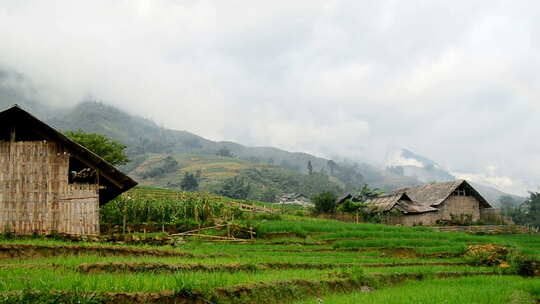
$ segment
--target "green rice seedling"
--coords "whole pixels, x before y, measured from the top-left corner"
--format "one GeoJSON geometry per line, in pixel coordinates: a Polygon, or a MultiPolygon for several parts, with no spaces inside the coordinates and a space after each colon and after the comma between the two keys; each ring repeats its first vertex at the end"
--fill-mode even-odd
{"type": "Polygon", "coordinates": [[[35,268],[31,269],[19,268],[10,268],[8,269],[0,269],[0,293],[17,290],[29,290],[44,291],[55,290],[85,292],[150,292],[195,289],[202,291],[207,291],[217,287],[224,287],[261,281],[275,281],[295,279],[313,280],[327,278],[328,270],[307,269],[277,270],[229,273],[225,272],[190,272],[168,273],[156,273],[152,274],[146,273],[96,273],[86,274],[64,269],[35,268]]]}
{"type": "Polygon", "coordinates": [[[459,304],[466,303],[489,304],[524,303],[535,303],[540,291],[540,280],[534,280],[513,276],[478,276],[472,277],[445,279],[431,279],[423,281],[409,281],[402,285],[398,285],[369,292],[356,292],[348,294],[336,294],[325,296],[321,300],[312,299],[296,302],[296,304],[315,304],[322,303],[327,304],[370,303],[407,304],[427,304],[436,303],[459,304]]]}

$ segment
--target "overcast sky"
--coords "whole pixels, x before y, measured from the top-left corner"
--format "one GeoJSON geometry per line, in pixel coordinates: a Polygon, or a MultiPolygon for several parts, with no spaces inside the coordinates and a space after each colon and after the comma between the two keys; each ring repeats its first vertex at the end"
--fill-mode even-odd
{"type": "Polygon", "coordinates": [[[520,194],[539,189],[540,181],[540,1],[433,1],[382,1],[335,1],[329,0],[247,1],[162,1],[156,0],[104,1],[0,1],[0,67],[13,69],[29,77],[44,101],[70,106],[90,95],[131,112],[154,120],[164,127],[187,130],[214,140],[230,140],[249,145],[274,146],[294,151],[304,151],[327,157],[343,157],[368,160],[383,165],[393,151],[403,147],[435,160],[455,174],[475,181],[496,184],[500,189],[520,194]]]}

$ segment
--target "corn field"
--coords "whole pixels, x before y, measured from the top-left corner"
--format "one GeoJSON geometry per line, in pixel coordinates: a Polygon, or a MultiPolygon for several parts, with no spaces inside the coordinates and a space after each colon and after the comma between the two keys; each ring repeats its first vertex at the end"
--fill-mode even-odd
{"type": "Polygon", "coordinates": [[[127,228],[140,226],[147,227],[161,227],[163,231],[166,226],[177,226],[189,223],[200,227],[217,221],[230,220],[241,216],[241,210],[236,206],[218,201],[206,194],[185,192],[177,192],[175,197],[146,195],[139,193],[132,193],[124,194],[101,207],[101,225],[110,227],[115,226],[123,227],[124,233],[127,228]]]}

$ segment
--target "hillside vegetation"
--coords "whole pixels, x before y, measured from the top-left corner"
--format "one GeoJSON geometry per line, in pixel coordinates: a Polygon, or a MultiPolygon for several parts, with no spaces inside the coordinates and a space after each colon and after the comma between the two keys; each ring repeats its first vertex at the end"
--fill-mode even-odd
{"type": "MultiPolygon", "coordinates": [[[[414,176],[407,176],[401,173],[378,168],[367,163],[355,162],[340,162],[319,157],[304,153],[294,153],[270,147],[248,147],[230,142],[217,142],[206,139],[189,132],[166,129],[147,119],[131,115],[114,107],[92,101],[84,102],[72,108],[59,108],[44,104],[36,99],[38,95],[30,89],[33,84],[23,75],[10,71],[0,69],[0,105],[6,107],[17,103],[60,130],[81,130],[105,135],[128,146],[127,151],[133,162],[122,169],[129,172],[145,170],[136,167],[148,158],[158,155],[172,155],[175,159],[182,155],[200,155],[215,156],[221,149],[226,148],[236,160],[229,160],[233,162],[246,161],[257,164],[273,165],[285,170],[272,172],[272,179],[281,174],[284,181],[293,179],[296,184],[306,184],[299,174],[308,175],[307,163],[312,163],[313,172],[327,175],[331,183],[320,181],[325,184],[324,189],[335,189],[335,185],[341,187],[337,194],[353,191],[365,183],[373,187],[388,190],[420,184],[422,182],[414,176]]],[[[183,177],[182,172],[172,169],[168,172],[162,172],[157,169],[153,173],[165,173],[166,178],[150,178],[141,182],[146,185],[163,186],[175,186],[183,177]],[[174,179],[171,172],[181,172],[174,179]]],[[[224,175],[234,176],[239,172],[232,174],[226,168],[220,176],[221,159],[217,159],[215,166],[216,174],[207,175],[201,186],[204,190],[215,191],[215,187],[209,186],[219,184],[224,175]]],[[[267,200],[276,188],[272,184],[269,189],[260,186],[259,182],[249,179],[255,174],[245,174],[241,179],[252,184],[252,198],[267,200]]],[[[491,188],[479,188],[483,195],[497,206],[500,195],[506,195],[491,188]]],[[[278,182],[278,193],[290,191],[310,193],[295,186],[283,190],[283,182],[278,182]]]]}
{"type": "Polygon", "coordinates": [[[224,183],[231,183],[233,178],[237,180],[246,181],[248,188],[244,196],[235,198],[274,202],[278,194],[293,192],[303,194],[309,197],[323,191],[332,191],[338,193],[343,191],[340,181],[325,174],[315,173],[308,175],[299,173],[269,164],[252,162],[232,157],[226,157],[211,155],[187,155],[177,154],[173,155],[151,154],[136,158],[129,173],[137,179],[141,185],[165,187],[175,189],[181,189],[181,180],[186,173],[193,174],[198,180],[198,190],[214,193],[223,192],[224,183]]]}

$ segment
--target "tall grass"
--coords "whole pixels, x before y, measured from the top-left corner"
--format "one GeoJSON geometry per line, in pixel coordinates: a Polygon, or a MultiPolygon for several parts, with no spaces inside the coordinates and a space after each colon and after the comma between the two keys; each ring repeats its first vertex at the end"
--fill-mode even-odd
{"type": "Polygon", "coordinates": [[[238,217],[241,213],[238,207],[212,199],[209,195],[205,194],[185,192],[178,192],[175,197],[165,197],[157,198],[136,193],[132,195],[125,194],[103,206],[100,211],[102,224],[112,226],[143,225],[159,225],[163,226],[183,224],[191,222],[201,224],[212,222],[218,218],[229,218],[238,217]]]}

